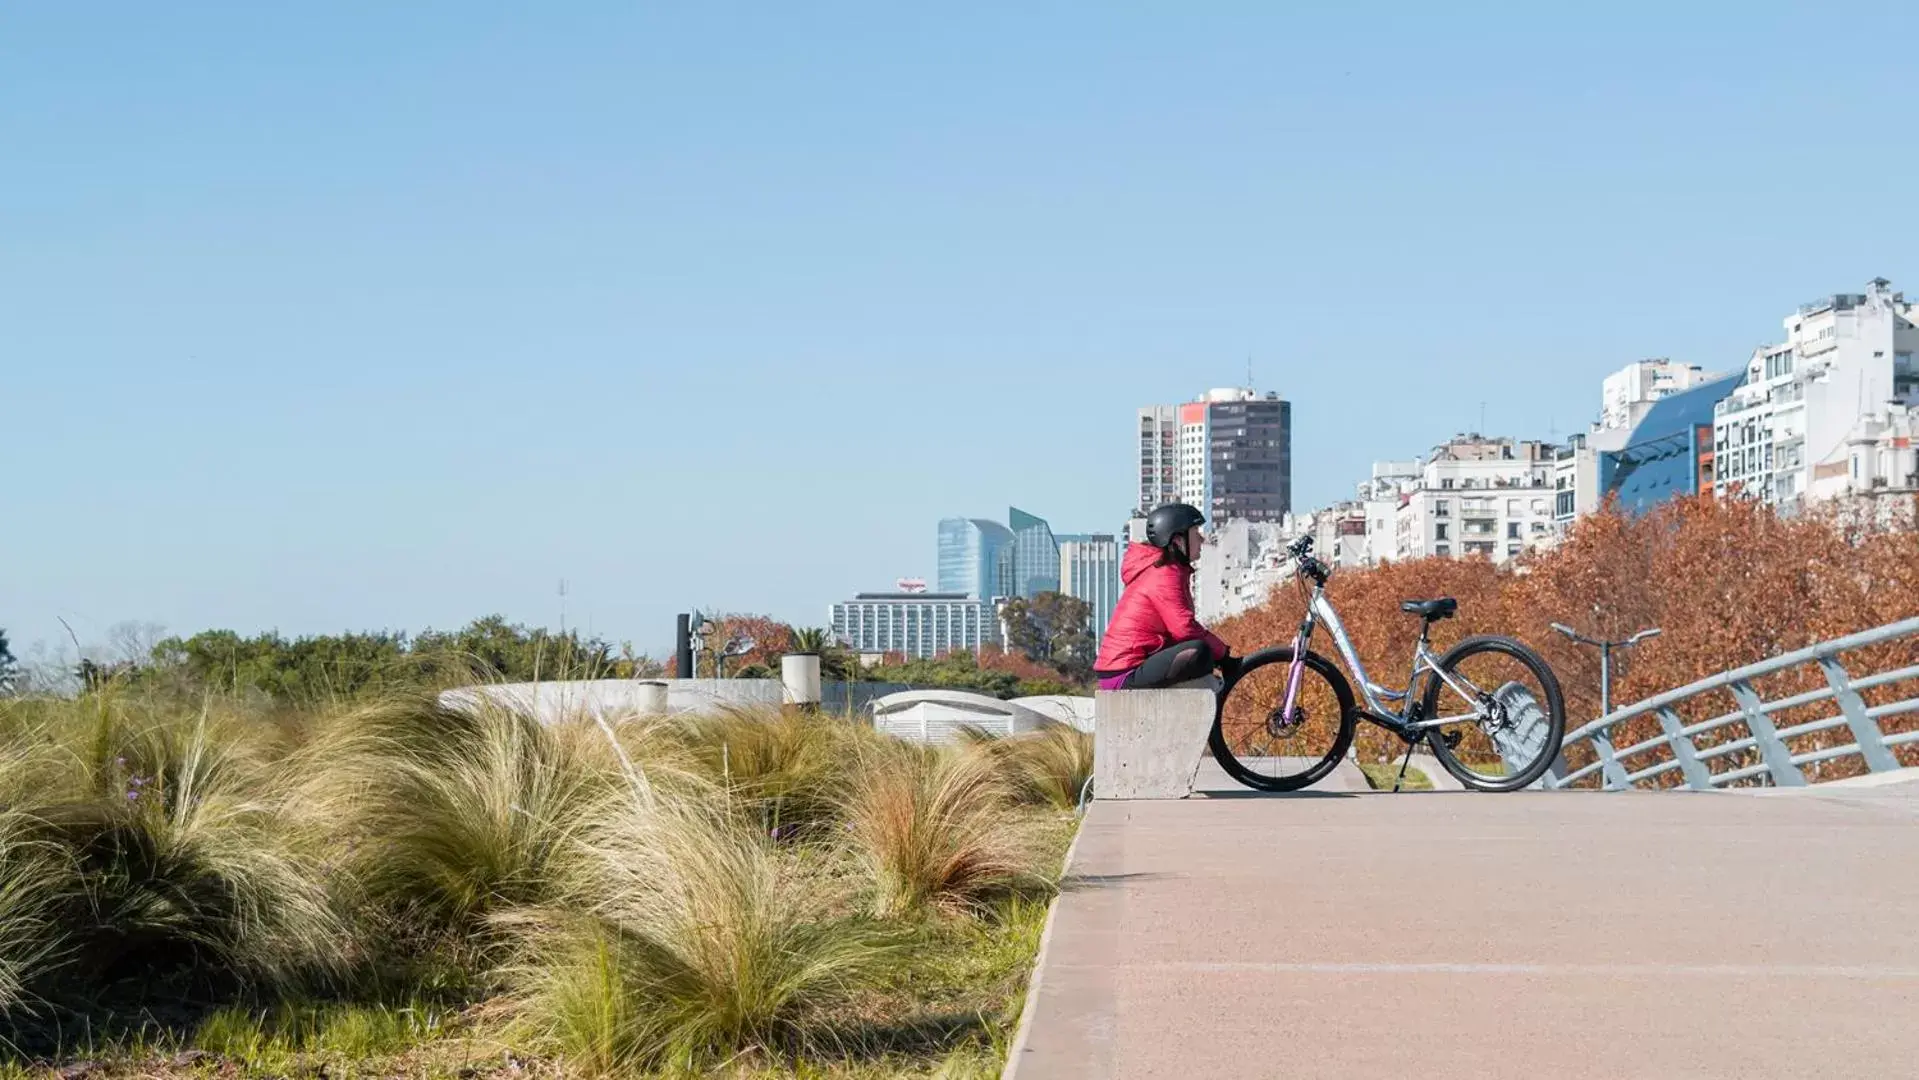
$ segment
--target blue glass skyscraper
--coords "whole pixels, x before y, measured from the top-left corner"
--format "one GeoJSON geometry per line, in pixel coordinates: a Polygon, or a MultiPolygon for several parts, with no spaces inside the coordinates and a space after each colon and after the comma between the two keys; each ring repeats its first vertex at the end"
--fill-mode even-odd
{"type": "Polygon", "coordinates": [[[983,600],[1014,595],[1014,534],[1003,525],[984,519],[948,518],[939,523],[937,588],[940,592],[967,595],[983,600]]]}
{"type": "Polygon", "coordinates": [[[1043,592],[1058,592],[1060,587],[1060,549],[1047,521],[1015,508],[1009,508],[1009,523],[1013,537],[1012,580],[1017,596],[1031,598],[1043,592]]]}

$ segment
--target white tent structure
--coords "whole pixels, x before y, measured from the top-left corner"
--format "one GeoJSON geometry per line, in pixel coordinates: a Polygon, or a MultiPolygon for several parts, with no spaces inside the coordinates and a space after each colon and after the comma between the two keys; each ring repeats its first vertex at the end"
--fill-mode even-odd
{"type": "Polygon", "coordinates": [[[1004,736],[1037,730],[1049,723],[1063,722],[1046,713],[1019,703],[961,690],[926,689],[905,691],[878,699],[871,704],[875,730],[907,740],[923,742],[944,742],[957,737],[962,728],[972,727],[993,735],[1004,736]]]}
{"type": "Polygon", "coordinates": [[[1012,699],[1010,703],[1036,712],[1056,722],[1069,725],[1083,732],[1092,733],[1094,718],[1094,698],[1087,696],[1057,695],[1043,695],[1012,699]]]}

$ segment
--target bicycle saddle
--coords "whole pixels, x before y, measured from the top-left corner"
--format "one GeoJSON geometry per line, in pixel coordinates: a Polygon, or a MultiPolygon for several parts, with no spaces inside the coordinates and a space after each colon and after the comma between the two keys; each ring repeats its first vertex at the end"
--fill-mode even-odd
{"type": "Polygon", "coordinates": [[[1456,599],[1448,597],[1428,600],[1408,600],[1401,603],[1401,611],[1418,615],[1429,621],[1451,618],[1456,612],[1458,604],[1456,599]]]}

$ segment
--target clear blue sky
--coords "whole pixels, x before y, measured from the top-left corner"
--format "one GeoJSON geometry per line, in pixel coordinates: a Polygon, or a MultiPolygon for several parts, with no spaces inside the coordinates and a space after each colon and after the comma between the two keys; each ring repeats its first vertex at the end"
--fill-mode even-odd
{"type": "Polygon", "coordinates": [[[564,576],[573,622],[656,651],[670,643],[672,613],[699,605],[821,623],[830,600],[932,569],[936,519],[1028,508],[1064,531],[1113,530],[1130,507],[1134,408],[1245,378],[1294,400],[1294,489],[1302,509],[1342,496],[1373,459],[1414,455],[1485,416],[1490,431],[1541,437],[1591,420],[1602,374],[1648,354],[1733,369],[1795,303],[1884,276],[1919,292],[1919,8],[1792,5],[1412,5],[968,5],[940,18],[900,4],[498,4],[11,4],[0,10],[0,618],[20,647],[60,637],[59,615],[90,641],[120,620],[301,632],[456,625],[487,611],[552,625],[564,576]]]}

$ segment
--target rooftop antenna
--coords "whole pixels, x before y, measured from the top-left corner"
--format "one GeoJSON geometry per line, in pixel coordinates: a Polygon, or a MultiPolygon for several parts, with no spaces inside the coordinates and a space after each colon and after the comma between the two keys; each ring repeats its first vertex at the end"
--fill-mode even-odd
{"type": "Polygon", "coordinates": [[[1247,358],[1247,376],[1246,387],[1250,392],[1255,388],[1253,364],[1250,352],[1247,358]]]}
{"type": "Polygon", "coordinates": [[[567,583],[563,577],[558,583],[559,611],[559,625],[560,635],[564,638],[566,631],[566,609],[567,583]]]}

